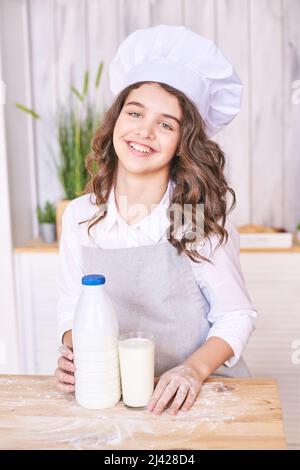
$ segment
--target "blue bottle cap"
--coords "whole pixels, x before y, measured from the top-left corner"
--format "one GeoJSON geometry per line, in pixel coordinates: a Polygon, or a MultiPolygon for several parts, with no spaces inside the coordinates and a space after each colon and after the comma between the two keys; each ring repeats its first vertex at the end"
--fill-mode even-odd
{"type": "Polygon", "coordinates": [[[105,284],[105,276],[98,274],[90,274],[82,277],[82,284],[84,285],[93,286],[98,285],[105,284]]]}

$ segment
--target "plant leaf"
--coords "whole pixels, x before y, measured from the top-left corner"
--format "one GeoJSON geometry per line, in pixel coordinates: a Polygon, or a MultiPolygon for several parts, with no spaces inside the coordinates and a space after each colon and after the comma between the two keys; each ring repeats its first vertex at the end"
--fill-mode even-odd
{"type": "Polygon", "coordinates": [[[84,101],[84,98],[78,90],[73,86],[71,86],[71,90],[80,101],[84,101]]]}
{"type": "Polygon", "coordinates": [[[98,87],[100,83],[103,67],[103,61],[101,61],[98,67],[96,78],[95,84],[95,88],[99,88],[98,87]]]}
{"type": "Polygon", "coordinates": [[[40,119],[40,115],[37,114],[34,110],[30,109],[23,105],[19,103],[15,103],[15,106],[19,109],[29,114],[34,118],[36,119],[40,119]]]}
{"type": "Polygon", "coordinates": [[[82,95],[85,97],[86,96],[88,91],[89,77],[89,72],[87,71],[85,71],[83,84],[83,88],[82,95]]]}

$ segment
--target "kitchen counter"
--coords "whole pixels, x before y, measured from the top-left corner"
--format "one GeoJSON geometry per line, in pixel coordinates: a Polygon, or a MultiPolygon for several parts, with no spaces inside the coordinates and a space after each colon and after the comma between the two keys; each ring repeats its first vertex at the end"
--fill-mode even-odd
{"type": "MultiPolygon", "coordinates": [[[[13,249],[15,253],[52,253],[50,252],[58,253],[59,249],[58,242],[46,243],[39,237],[39,238],[32,240],[27,243],[23,245],[17,246],[13,249]]],[[[294,239],[294,245],[289,248],[243,248],[239,251],[242,253],[300,253],[300,244],[294,239]]]]}
{"type": "Polygon", "coordinates": [[[0,449],[152,449],[176,449],[180,450],[215,449],[285,449],[285,438],[283,430],[281,406],[276,380],[212,378],[206,381],[193,407],[187,412],[180,411],[175,417],[165,412],[158,417],[146,410],[136,410],[125,407],[121,401],[114,408],[103,410],[87,410],[77,404],[73,394],[66,394],[56,389],[54,377],[50,376],[10,375],[0,375],[0,449]]]}

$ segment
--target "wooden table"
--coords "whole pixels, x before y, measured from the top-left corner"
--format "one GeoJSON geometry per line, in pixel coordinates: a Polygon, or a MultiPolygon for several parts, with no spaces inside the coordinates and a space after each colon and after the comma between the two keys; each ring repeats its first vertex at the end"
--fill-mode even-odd
{"type": "Polygon", "coordinates": [[[134,410],[126,408],[121,401],[115,408],[103,410],[87,410],[77,404],[73,394],[65,394],[55,388],[54,378],[50,376],[34,376],[0,375],[0,449],[150,449],[155,450],[166,449],[191,450],[204,449],[285,449],[285,439],[283,429],[281,408],[277,385],[275,380],[213,378],[205,382],[194,406],[187,412],[179,412],[175,417],[165,412],[158,417],[146,410],[134,410]]]}

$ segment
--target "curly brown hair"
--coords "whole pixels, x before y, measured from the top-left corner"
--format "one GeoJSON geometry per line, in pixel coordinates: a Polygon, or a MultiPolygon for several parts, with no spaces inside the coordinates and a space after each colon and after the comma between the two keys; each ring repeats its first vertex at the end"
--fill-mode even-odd
{"type": "MultiPolygon", "coordinates": [[[[177,97],[183,115],[179,147],[178,152],[174,155],[171,166],[170,177],[174,184],[170,206],[179,205],[183,210],[184,204],[189,204],[192,208],[193,227],[197,226],[194,209],[197,204],[203,204],[204,210],[204,221],[202,232],[204,237],[214,234],[220,235],[216,248],[227,242],[228,233],[225,228],[226,216],[235,207],[236,199],[234,190],[229,187],[224,174],[225,160],[224,154],[217,143],[207,138],[205,131],[205,124],[195,106],[188,97],[178,90],[164,83],[158,83],[163,89],[177,97]],[[232,195],[233,200],[228,211],[226,199],[228,193],[232,195]]],[[[91,203],[97,206],[98,210],[92,218],[79,222],[82,223],[91,222],[88,227],[89,237],[91,228],[105,217],[107,213],[107,203],[110,192],[115,182],[118,159],[114,148],[112,139],[114,127],[125,102],[131,90],[153,82],[146,81],[133,84],[122,90],[106,113],[101,125],[94,134],[91,150],[86,159],[86,166],[90,178],[82,194],[95,194],[95,203],[90,199],[91,203]]],[[[168,242],[176,248],[179,255],[183,252],[194,262],[211,261],[198,253],[197,249],[189,249],[194,239],[185,234],[179,239],[174,236],[174,215],[173,211],[168,211],[168,217],[170,221],[168,242]]]]}

